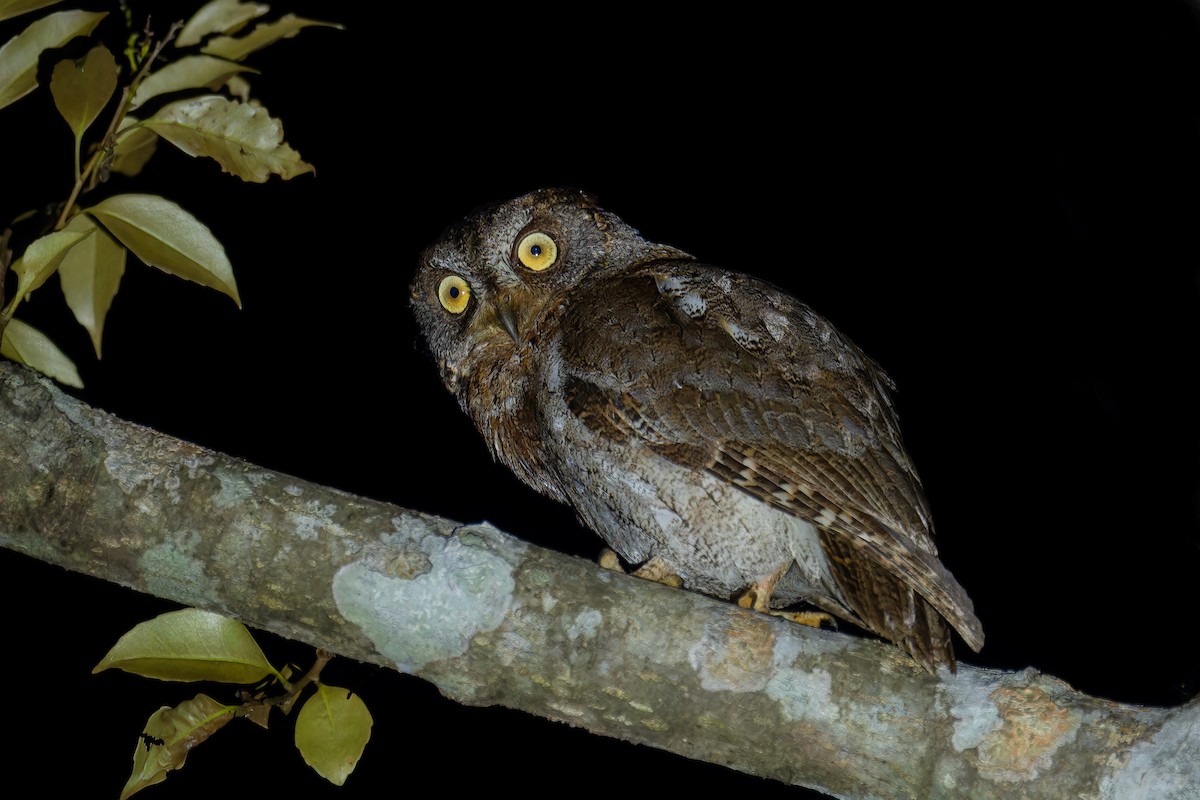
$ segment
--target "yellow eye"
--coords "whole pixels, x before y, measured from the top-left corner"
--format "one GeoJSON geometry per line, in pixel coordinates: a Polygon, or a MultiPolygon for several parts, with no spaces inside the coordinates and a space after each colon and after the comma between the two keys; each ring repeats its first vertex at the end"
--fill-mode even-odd
{"type": "Polygon", "coordinates": [[[556,243],[549,235],[539,232],[527,234],[520,242],[517,252],[518,258],[525,267],[535,271],[542,271],[554,265],[558,257],[558,249],[556,243]]]}
{"type": "Polygon", "coordinates": [[[440,283],[438,289],[438,295],[441,305],[452,314],[460,314],[465,311],[470,297],[470,288],[468,283],[462,278],[456,275],[447,275],[440,283]]]}

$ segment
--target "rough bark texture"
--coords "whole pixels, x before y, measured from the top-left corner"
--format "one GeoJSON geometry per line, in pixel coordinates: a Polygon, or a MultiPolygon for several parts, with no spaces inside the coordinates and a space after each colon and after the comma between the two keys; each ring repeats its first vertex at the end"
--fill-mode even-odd
{"type": "Polygon", "coordinates": [[[894,647],[852,636],[806,628],[691,593],[604,571],[590,563],[522,543],[486,524],[464,525],[315,485],[179,441],[87,407],[21,367],[0,361],[0,546],[181,603],[222,613],[290,638],[420,676],[454,699],[472,705],[501,704],[616,737],[849,798],[1192,798],[1200,795],[1200,703],[1173,709],[1126,706],[1082,695],[1056,679],[1036,672],[1004,673],[961,666],[957,675],[928,676],[894,647]]]}

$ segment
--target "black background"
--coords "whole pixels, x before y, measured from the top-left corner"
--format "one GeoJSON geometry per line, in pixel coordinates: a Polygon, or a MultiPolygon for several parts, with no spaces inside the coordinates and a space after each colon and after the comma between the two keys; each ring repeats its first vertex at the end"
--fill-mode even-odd
{"type": "MultiPolygon", "coordinates": [[[[1131,1],[1123,4],[804,5],[780,17],[723,9],[671,17],[590,5],[480,12],[452,4],[410,12],[360,4],[278,3],[274,10],[345,23],[345,31],[312,29],[250,57],[255,92],[318,175],[254,186],[163,146],[139,179],[116,178],[96,194],[144,190],[174,199],[207,224],[228,249],[244,304],[130,261],[97,363],[51,281],[19,315],[48,333],[79,363],[88,403],[157,429],[303,478],[468,522],[486,519],[524,539],[592,559],[601,545],[567,510],[535,495],[498,466],[440,384],[407,310],[407,286],[422,248],[472,207],[554,183],[585,188],[652,239],[773,280],[827,316],[893,375],[905,438],[929,490],[944,561],[972,595],[988,641],[965,662],[996,669],[1042,669],[1089,693],[1138,704],[1178,704],[1200,689],[1194,640],[1200,563],[1200,440],[1195,383],[1200,328],[1197,237],[1200,208],[1200,9],[1192,2],[1131,1]]],[[[592,785],[608,790],[747,792],[803,797],[808,793],[501,709],[463,709],[420,680],[338,659],[325,678],[360,692],[375,715],[374,739],[348,785],[337,791],[311,773],[292,748],[288,724],[270,732],[232,724],[147,797],[251,796],[281,788],[299,797],[369,797],[431,779],[441,791],[516,790],[539,797],[592,785]]],[[[175,606],[0,550],[0,602],[5,610],[10,770],[53,790],[69,782],[84,797],[117,797],[143,719],[196,690],[90,669],[129,626],[175,606]]],[[[0,221],[70,192],[70,137],[43,88],[1,112],[0,221]]],[[[263,636],[270,657],[308,663],[307,649],[263,636]]],[[[162,30],[170,3],[145,3],[162,30]]],[[[0,25],[0,40],[20,30],[21,20],[0,25]]]]}

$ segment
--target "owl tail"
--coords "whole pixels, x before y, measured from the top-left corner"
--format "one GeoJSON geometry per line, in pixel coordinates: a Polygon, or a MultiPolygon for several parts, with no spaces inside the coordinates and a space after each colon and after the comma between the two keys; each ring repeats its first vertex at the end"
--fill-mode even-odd
{"type": "Polygon", "coordinates": [[[881,564],[869,548],[861,548],[858,541],[823,530],[821,534],[822,546],[826,549],[834,579],[843,596],[846,607],[856,618],[853,622],[893,642],[906,651],[929,672],[934,673],[939,665],[944,665],[952,671],[956,669],[951,630],[952,623],[970,647],[978,652],[983,642],[982,628],[972,609],[969,599],[951,575],[931,556],[932,565],[917,557],[903,571],[881,564]],[[932,596],[940,600],[945,613],[924,596],[918,587],[927,586],[932,596]]]}

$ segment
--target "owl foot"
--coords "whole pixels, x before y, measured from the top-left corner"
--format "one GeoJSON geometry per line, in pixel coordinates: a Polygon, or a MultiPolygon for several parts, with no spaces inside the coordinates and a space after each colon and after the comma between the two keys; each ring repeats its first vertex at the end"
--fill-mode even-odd
{"type": "Polygon", "coordinates": [[[612,549],[605,547],[601,552],[598,559],[598,565],[604,569],[624,574],[626,572],[621,565],[617,554],[612,549]]]}
{"type": "Polygon", "coordinates": [[[778,581],[787,570],[790,564],[786,564],[775,572],[765,577],[761,578],[753,584],[738,598],[737,603],[742,608],[751,609],[765,613],[772,613],[769,604],[771,596],[778,581]]]}
{"type": "Polygon", "coordinates": [[[787,619],[793,622],[817,628],[824,628],[834,630],[838,627],[836,618],[827,613],[818,611],[795,611],[794,612],[771,610],[766,613],[787,619]]]}
{"type": "MultiPolygon", "coordinates": [[[[661,583],[676,588],[682,587],[682,579],[657,557],[653,557],[632,573],[636,577],[661,583]]],[[[603,548],[599,558],[599,565],[603,568],[621,573],[625,572],[616,553],[608,548],[603,548]]]]}
{"type": "Polygon", "coordinates": [[[787,564],[775,573],[756,582],[738,598],[737,604],[741,607],[784,618],[797,623],[819,628],[824,627],[837,629],[836,619],[832,615],[817,611],[778,611],[769,607],[770,598],[778,581],[791,565],[787,564]]]}
{"type": "Polygon", "coordinates": [[[807,610],[803,611],[785,611],[772,609],[768,607],[759,607],[755,604],[757,596],[752,588],[738,598],[738,605],[744,608],[751,609],[767,614],[787,619],[793,622],[819,628],[838,629],[836,617],[824,612],[807,610]]]}

